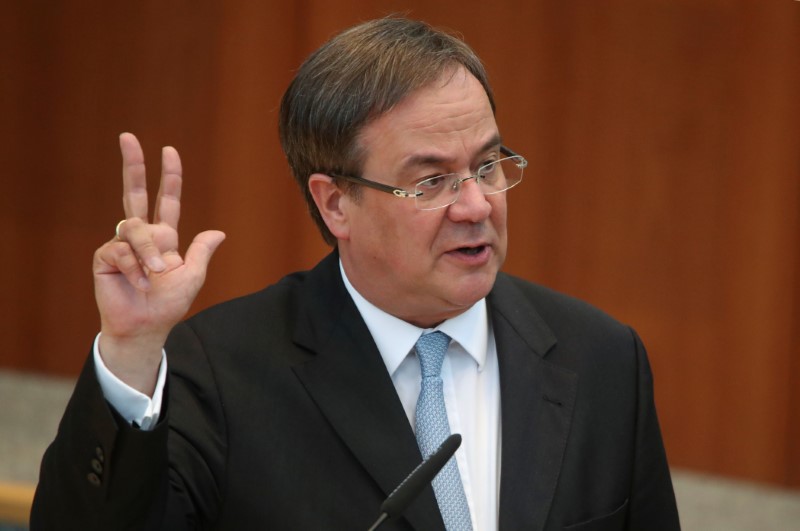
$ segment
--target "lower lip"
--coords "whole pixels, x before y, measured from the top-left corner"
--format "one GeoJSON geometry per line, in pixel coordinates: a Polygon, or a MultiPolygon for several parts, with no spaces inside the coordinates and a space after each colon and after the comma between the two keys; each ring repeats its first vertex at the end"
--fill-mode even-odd
{"type": "Polygon", "coordinates": [[[479,252],[472,254],[463,253],[457,250],[447,252],[446,255],[458,261],[459,263],[470,266],[481,266],[487,264],[491,256],[491,247],[486,244],[479,252]]]}

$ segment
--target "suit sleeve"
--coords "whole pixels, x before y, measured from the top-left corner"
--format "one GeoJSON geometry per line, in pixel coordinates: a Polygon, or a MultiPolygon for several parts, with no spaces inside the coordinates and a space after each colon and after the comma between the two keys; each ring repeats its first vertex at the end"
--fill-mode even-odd
{"type": "Polygon", "coordinates": [[[130,426],[105,400],[98,382],[92,357],[86,362],[60,424],[56,437],[44,455],[30,519],[30,531],[57,529],[94,530],[124,529],[168,530],[198,529],[212,525],[221,500],[220,487],[225,462],[224,425],[220,402],[214,390],[214,379],[199,341],[188,326],[179,324],[168,342],[167,351],[181,350],[180,358],[193,359],[189,369],[178,366],[175,373],[171,365],[166,387],[161,419],[152,431],[142,431],[130,426]]]}
{"type": "Polygon", "coordinates": [[[635,346],[638,369],[638,394],[633,479],[630,500],[628,527],[631,531],[645,529],[652,531],[671,531],[680,530],[679,518],[670,474],[655,407],[653,391],[653,378],[645,349],[638,335],[632,331],[635,346]]]}
{"type": "Polygon", "coordinates": [[[94,364],[91,355],[81,373],[58,429],[57,436],[44,455],[30,519],[30,530],[35,531],[42,529],[141,529],[153,503],[152,493],[164,489],[161,485],[166,478],[167,448],[166,422],[159,425],[151,432],[143,432],[129,426],[105,401],[95,375],[94,364]]]}

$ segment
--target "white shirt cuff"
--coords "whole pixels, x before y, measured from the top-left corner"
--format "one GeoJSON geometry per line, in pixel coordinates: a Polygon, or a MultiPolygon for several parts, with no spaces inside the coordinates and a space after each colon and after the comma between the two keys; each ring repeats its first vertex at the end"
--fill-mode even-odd
{"type": "Polygon", "coordinates": [[[143,431],[150,431],[158,421],[160,414],[164,387],[165,387],[167,367],[166,353],[163,349],[155,390],[152,398],[129,386],[114,375],[106,366],[99,351],[99,343],[100,333],[95,338],[93,349],[94,362],[97,377],[105,398],[117,411],[122,417],[132,424],[136,423],[143,431]]]}

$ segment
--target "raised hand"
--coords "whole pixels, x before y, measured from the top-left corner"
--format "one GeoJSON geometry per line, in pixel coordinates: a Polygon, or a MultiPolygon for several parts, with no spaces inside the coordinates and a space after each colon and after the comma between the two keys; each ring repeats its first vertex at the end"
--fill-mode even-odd
{"type": "Polygon", "coordinates": [[[119,137],[123,163],[123,200],[125,219],[118,227],[116,236],[95,252],[93,266],[96,299],[101,319],[100,353],[107,367],[118,377],[129,385],[147,394],[152,394],[161,357],[161,350],[171,328],[185,315],[203,284],[210,257],[226,236],[220,231],[206,231],[197,235],[182,258],[178,249],[178,227],[182,178],[181,162],[176,150],[171,147],[163,147],[161,181],[152,220],[149,219],[144,158],[139,142],[133,134],[124,133],[119,137]]]}

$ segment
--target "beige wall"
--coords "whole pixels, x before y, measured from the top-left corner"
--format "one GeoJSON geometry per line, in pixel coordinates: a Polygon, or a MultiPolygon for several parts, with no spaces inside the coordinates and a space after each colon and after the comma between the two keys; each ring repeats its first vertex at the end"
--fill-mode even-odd
{"type": "Polygon", "coordinates": [[[800,149],[800,3],[791,1],[709,0],[621,0],[604,2],[540,0],[355,1],[346,11],[332,2],[142,2],[95,2],[18,2],[4,8],[0,26],[3,67],[0,76],[1,244],[0,367],[76,375],[98,326],[92,295],[90,267],[93,249],[110,237],[121,214],[117,134],[128,129],[141,137],[155,178],[160,145],[174,144],[183,155],[186,185],[182,231],[185,237],[209,227],[229,234],[215,260],[196,308],[260,288],[293,269],[309,267],[326,252],[291,181],[276,138],[276,110],[283,91],[301,59],[334,32],[358,21],[399,11],[460,31],[487,63],[499,101],[498,120],[506,142],[531,160],[525,183],[509,195],[511,248],[506,270],[589,300],[636,327],[648,346],[656,377],[657,401],[672,464],[800,487],[800,281],[800,149]]]}

